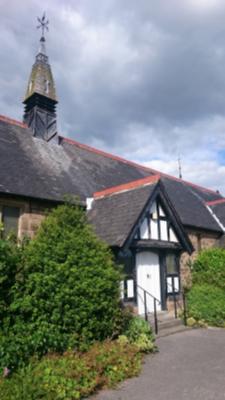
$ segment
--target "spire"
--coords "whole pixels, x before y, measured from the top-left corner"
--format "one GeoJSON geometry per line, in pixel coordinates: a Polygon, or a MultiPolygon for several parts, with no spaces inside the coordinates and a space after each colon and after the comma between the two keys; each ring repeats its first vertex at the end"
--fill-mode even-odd
{"type": "Polygon", "coordinates": [[[24,121],[32,130],[34,136],[41,138],[47,141],[51,140],[57,133],[55,108],[57,103],[56,91],[53,77],[46,53],[46,47],[45,30],[48,31],[48,26],[49,22],[46,18],[44,13],[42,18],[38,18],[39,26],[36,27],[42,29],[42,34],[40,40],[39,50],[36,56],[35,62],[33,65],[26,92],[24,102],[25,106],[24,121]]]}

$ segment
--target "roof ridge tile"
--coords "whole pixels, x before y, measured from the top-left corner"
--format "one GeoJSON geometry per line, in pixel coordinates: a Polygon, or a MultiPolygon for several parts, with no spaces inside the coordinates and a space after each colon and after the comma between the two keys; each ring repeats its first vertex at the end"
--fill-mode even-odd
{"type": "Polygon", "coordinates": [[[225,203],[225,198],[220,198],[222,199],[212,200],[214,201],[209,201],[205,203],[207,206],[211,206],[220,204],[225,203]]]}
{"type": "Polygon", "coordinates": [[[102,198],[108,196],[115,194],[119,194],[119,193],[136,189],[140,187],[147,186],[157,182],[160,180],[160,174],[156,175],[153,175],[149,176],[123,184],[114,186],[94,193],[93,195],[94,199],[102,198]]]}
{"type": "Polygon", "coordinates": [[[24,128],[28,128],[28,126],[24,123],[20,121],[13,119],[3,115],[0,115],[0,121],[8,123],[12,125],[14,125],[19,126],[24,128]]]}
{"type": "Polygon", "coordinates": [[[174,180],[175,181],[186,184],[189,186],[193,187],[202,191],[212,193],[218,195],[218,194],[215,190],[206,188],[202,186],[173,176],[166,173],[161,172],[152,168],[142,165],[133,161],[128,160],[122,157],[118,156],[112,154],[81,143],[72,139],[61,136],[60,137],[61,142],[64,141],[72,145],[78,146],[79,148],[98,154],[116,161],[119,161],[132,166],[143,170],[150,173],[158,175],[159,173],[161,177],[162,177],[174,180]]]}

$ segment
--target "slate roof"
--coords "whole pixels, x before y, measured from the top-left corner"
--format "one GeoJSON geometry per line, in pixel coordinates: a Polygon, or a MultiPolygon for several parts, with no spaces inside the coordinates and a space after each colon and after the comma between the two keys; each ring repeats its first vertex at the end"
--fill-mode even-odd
{"type": "Polygon", "coordinates": [[[163,178],[162,176],[162,180],[165,187],[167,193],[177,212],[181,219],[182,223],[186,226],[193,226],[200,229],[212,230],[219,231],[221,230],[217,223],[208,210],[205,205],[204,199],[207,195],[211,198],[214,197],[215,199],[218,195],[208,192],[203,192],[201,197],[199,193],[196,193],[196,189],[191,187],[187,185],[183,182],[174,181],[173,179],[163,178]]]}
{"type": "MultiPolygon", "coordinates": [[[[143,217],[147,206],[159,196],[163,205],[171,220],[180,243],[174,247],[182,247],[191,254],[193,250],[193,246],[184,230],[182,223],[167,194],[164,185],[161,180],[159,175],[147,177],[109,189],[94,193],[94,201],[91,209],[88,213],[89,220],[94,227],[96,232],[99,237],[107,242],[111,246],[123,247],[127,243],[132,240],[135,234],[135,230],[143,217]]],[[[149,247],[156,245],[156,240],[147,240],[149,247]]],[[[160,245],[157,240],[157,247],[160,245]]],[[[170,244],[170,248],[175,246],[170,244]]]]}
{"type": "Polygon", "coordinates": [[[223,200],[219,200],[206,203],[219,220],[221,224],[225,227],[225,199],[221,199],[223,200]]]}
{"type": "Polygon", "coordinates": [[[93,207],[88,213],[89,220],[93,225],[98,236],[112,246],[117,246],[121,247],[124,243],[131,231],[131,230],[138,220],[143,209],[157,186],[157,182],[150,185],[137,188],[117,193],[111,196],[108,196],[95,200],[93,207]]]}
{"type": "MultiPolygon", "coordinates": [[[[70,194],[78,196],[84,202],[87,197],[92,197],[93,193],[113,186],[126,183],[159,173],[160,172],[86,146],[72,140],[60,137],[60,145],[53,142],[47,143],[40,139],[34,138],[30,130],[23,124],[0,116],[0,193],[5,193],[55,201],[63,201],[65,195],[70,194]]],[[[199,228],[220,232],[220,227],[205,206],[205,201],[209,201],[221,199],[221,195],[215,192],[160,173],[164,185],[172,203],[179,215],[183,224],[199,228]]]]}

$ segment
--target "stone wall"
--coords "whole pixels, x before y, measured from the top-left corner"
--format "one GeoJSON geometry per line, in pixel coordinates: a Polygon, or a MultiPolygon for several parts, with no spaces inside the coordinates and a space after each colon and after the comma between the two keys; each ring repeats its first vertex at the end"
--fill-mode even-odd
{"type": "Polygon", "coordinates": [[[190,240],[194,248],[194,251],[191,256],[187,253],[186,252],[181,255],[180,264],[180,270],[182,286],[183,285],[191,286],[191,270],[190,268],[191,264],[195,259],[200,251],[204,249],[210,248],[221,245],[220,239],[218,235],[219,234],[194,231],[192,231],[188,230],[187,232],[190,240]]]}
{"type": "Polygon", "coordinates": [[[24,236],[28,236],[33,238],[36,232],[42,221],[48,213],[53,207],[53,205],[47,202],[41,201],[27,200],[23,200],[19,198],[4,197],[0,199],[0,210],[2,206],[7,206],[18,207],[20,210],[20,214],[18,226],[18,238],[21,240],[24,236]]]}

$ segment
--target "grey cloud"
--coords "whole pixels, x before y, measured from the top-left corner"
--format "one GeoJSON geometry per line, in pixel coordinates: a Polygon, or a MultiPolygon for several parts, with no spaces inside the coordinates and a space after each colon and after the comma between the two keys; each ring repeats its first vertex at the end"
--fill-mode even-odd
{"type": "Polygon", "coordinates": [[[225,92],[225,28],[224,24],[225,6],[209,13],[197,11],[188,5],[189,1],[141,0],[76,0],[58,1],[17,0],[0,0],[1,12],[1,24],[0,29],[2,41],[1,50],[0,80],[1,88],[0,99],[1,113],[20,119],[22,114],[22,105],[20,104],[38,45],[39,34],[35,30],[35,17],[46,9],[51,22],[47,43],[48,51],[56,83],[59,100],[58,112],[60,132],[92,145],[99,144],[105,149],[145,162],[155,159],[167,160],[176,157],[178,152],[182,153],[188,163],[193,157],[217,159],[217,153],[224,145],[223,141],[225,92]]]}

